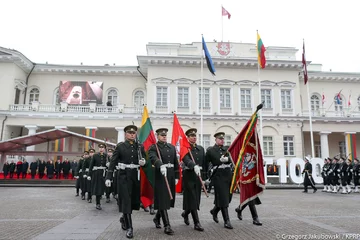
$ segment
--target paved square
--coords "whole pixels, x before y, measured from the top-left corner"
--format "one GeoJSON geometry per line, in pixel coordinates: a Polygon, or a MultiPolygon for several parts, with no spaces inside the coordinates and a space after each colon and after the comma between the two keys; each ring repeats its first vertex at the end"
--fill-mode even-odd
{"type": "MultiPolygon", "coordinates": [[[[304,194],[299,190],[276,190],[272,189],[265,191],[261,198],[263,204],[257,207],[258,213],[263,226],[253,226],[249,208],[244,210],[243,221],[238,220],[234,210],[239,202],[239,194],[234,194],[229,211],[233,230],[224,229],[221,213],[219,213],[220,224],[214,223],[209,211],[213,206],[213,197],[211,193],[209,198],[203,197],[201,205],[200,220],[206,231],[202,232],[193,231],[192,221],[189,227],[184,224],[180,215],[182,211],[182,195],[176,195],[176,208],[169,210],[169,218],[175,235],[171,236],[165,235],[162,229],[156,229],[152,221],[153,217],[142,210],[133,212],[134,239],[247,239],[360,239],[360,194],[351,194],[347,195],[324,193],[320,192],[304,194]]],[[[90,204],[74,196],[75,190],[71,188],[35,188],[8,187],[0,189],[0,240],[9,240],[32,239],[36,240],[85,239],[126,239],[125,232],[121,230],[119,222],[119,215],[114,198],[108,205],[102,200],[103,211],[96,210],[94,203],[90,204]]]]}

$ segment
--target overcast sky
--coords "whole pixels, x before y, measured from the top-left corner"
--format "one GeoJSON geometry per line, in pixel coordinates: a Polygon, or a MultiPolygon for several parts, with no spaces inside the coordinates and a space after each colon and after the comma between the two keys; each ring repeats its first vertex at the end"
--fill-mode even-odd
{"type": "Polygon", "coordinates": [[[137,65],[136,55],[146,55],[146,43],[151,42],[182,43],[200,42],[203,33],[206,41],[221,40],[221,4],[231,13],[231,19],[223,18],[224,41],[255,43],[257,28],[265,46],[280,46],[295,47],[299,49],[297,59],[301,59],[302,38],[305,38],[307,61],[323,64],[323,70],[360,72],[359,56],[360,50],[357,42],[359,35],[359,14],[360,2],[356,0],[199,0],[101,0],[96,1],[88,0],[0,0],[0,21],[1,25],[0,46],[20,51],[32,61],[37,63],[68,64],[100,65],[117,63],[115,65],[137,65]]]}

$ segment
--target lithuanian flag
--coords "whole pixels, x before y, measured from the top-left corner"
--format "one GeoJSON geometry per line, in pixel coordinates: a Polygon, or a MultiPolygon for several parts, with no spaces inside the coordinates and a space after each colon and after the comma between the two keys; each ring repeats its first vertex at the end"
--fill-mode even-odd
{"type": "Polygon", "coordinates": [[[349,155],[348,158],[352,161],[355,159],[353,158],[357,158],[356,143],[356,133],[346,133],[346,143],[349,155]]]}
{"type": "Polygon", "coordinates": [[[261,38],[260,37],[260,36],[257,32],[257,43],[258,59],[258,63],[260,67],[260,68],[264,69],[266,64],[265,52],[266,50],[261,38]]]}
{"type": "Polygon", "coordinates": [[[145,208],[152,204],[154,197],[153,192],[154,170],[151,163],[149,162],[148,155],[148,150],[151,145],[156,143],[156,140],[146,106],[144,107],[141,126],[139,132],[139,141],[143,144],[146,154],[146,159],[147,163],[141,168],[140,172],[141,176],[140,181],[141,201],[145,208]]]}

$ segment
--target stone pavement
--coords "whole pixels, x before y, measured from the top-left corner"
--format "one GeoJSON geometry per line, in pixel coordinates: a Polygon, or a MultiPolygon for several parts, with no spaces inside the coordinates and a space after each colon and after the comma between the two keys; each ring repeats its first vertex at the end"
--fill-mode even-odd
{"type": "MultiPolygon", "coordinates": [[[[171,236],[165,235],[162,229],[156,229],[152,221],[152,216],[142,210],[133,212],[134,239],[247,239],[360,239],[360,212],[359,208],[360,194],[351,194],[347,195],[324,193],[320,192],[304,194],[299,190],[267,190],[261,197],[263,204],[257,207],[260,219],[264,226],[253,226],[249,208],[244,210],[243,221],[238,220],[234,210],[239,202],[239,195],[235,194],[229,210],[230,217],[234,230],[224,229],[221,213],[219,213],[220,224],[214,223],[209,212],[213,205],[213,197],[211,193],[209,198],[203,197],[201,205],[200,219],[205,231],[201,232],[194,231],[192,225],[186,226],[181,217],[182,195],[176,195],[176,208],[169,210],[169,218],[175,235],[171,236]]],[[[0,188],[0,240],[9,240],[32,239],[36,240],[85,239],[125,239],[125,232],[121,230],[119,222],[119,214],[114,200],[109,204],[102,202],[103,211],[96,210],[94,203],[90,204],[74,196],[74,188],[15,188],[0,188]]]]}

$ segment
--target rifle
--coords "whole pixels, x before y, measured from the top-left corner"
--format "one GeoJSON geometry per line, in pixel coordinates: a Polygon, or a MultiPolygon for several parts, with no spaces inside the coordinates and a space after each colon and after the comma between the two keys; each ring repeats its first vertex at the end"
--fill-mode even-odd
{"type": "MultiPolygon", "coordinates": [[[[167,188],[169,194],[170,200],[173,200],[173,198],[170,188],[167,177],[163,175],[164,177],[164,178],[167,188]]],[[[155,143],[155,145],[159,159],[162,163],[161,155],[159,149],[157,145],[157,143],[155,143]]]]}
{"type": "MultiPolygon", "coordinates": [[[[209,196],[206,189],[202,179],[201,176],[198,176],[199,179],[201,183],[203,189],[206,196],[206,197],[210,197],[209,196]]],[[[188,153],[189,153],[192,160],[195,164],[196,164],[193,156],[190,149],[188,147],[188,153]]]]}
{"type": "MultiPolygon", "coordinates": [[[[143,158],[141,151],[141,147],[142,145],[139,140],[138,137],[137,133],[136,135],[136,142],[138,154],[138,158],[139,160],[143,158]]],[[[140,168],[138,171],[138,180],[140,180],[140,168]]]]}

